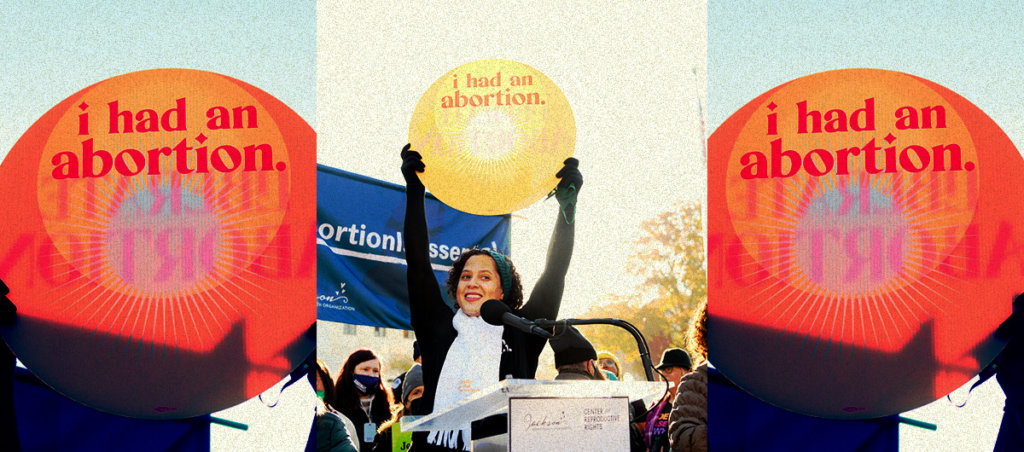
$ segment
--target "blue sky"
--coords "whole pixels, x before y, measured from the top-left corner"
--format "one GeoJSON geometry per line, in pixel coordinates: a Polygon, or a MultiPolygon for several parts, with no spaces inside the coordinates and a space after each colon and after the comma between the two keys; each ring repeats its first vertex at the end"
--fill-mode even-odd
{"type": "Polygon", "coordinates": [[[1016,2],[933,2],[929,5],[873,1],[857,2],[783,2],[758,1],[739,4],[728,2],[709,2],[709,131],[713,129],[748,100],[773,87],[800,76],[832,69],[865,67],[901,71],[926,78],[953,90],[979,106],[1013,137],[1021,137],[1022,101],[1024,97],[1024,83],[1019,76],[1024,70],[1024,5],[1016,2]]]}
{"type": "Polygon", "coordinates": [[[41,7],[35,2],[5,2],[4,14],[0,15],[0,42],[4,63],[4,74],[0,82],[0,157],[5,156],[19,136],[49,108],[82,88],[113,76],[145,69],[175,67],[207,70],[231,76],[263,89],[288,105],[311,124],[315,124],[315,3],[311,1],[293,2],[252,2],[230,1],[201,4],[186,1],[150,2],[89,1],[85,2],[51,2],[52,7],[41,7]]]}

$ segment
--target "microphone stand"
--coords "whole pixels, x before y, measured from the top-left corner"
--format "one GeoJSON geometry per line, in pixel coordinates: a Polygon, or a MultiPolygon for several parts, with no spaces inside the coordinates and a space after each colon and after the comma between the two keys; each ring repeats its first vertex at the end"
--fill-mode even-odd
{"type": "Polygon", "coordinates": [[[543,328],[555,327],[560,325],[564,327],[571,325],[592,325],[601,324],[617,326],[626,330],[633,336],[637,343],[643,367],[646,375],[647,381],[655,381],[653,374],[653,364],[650,357],[650,351],[646,341],[642,334],[635,326],[628,322],[620,319],[608,318],[600,318],[598,319],[568,319],[556,320],[538,319],[534,320],[535,324],[543,328]]]}

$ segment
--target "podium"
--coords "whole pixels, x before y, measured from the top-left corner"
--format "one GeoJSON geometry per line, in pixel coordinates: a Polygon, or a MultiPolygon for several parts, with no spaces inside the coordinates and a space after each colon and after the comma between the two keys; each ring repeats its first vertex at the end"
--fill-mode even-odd
{"type": "Polygon", "coordinates": [[[620,425],[627,433],[626,440],[628,445],[628,402],[641,400],[646,407],[660,399],[666,389],[665,382],[630,381],[553,380],[505,379],[464,399],[447,409],[419,417],[407,416],[402,419],[401,431],[458,430],[473,422],[473,451],[482,451],[514,449],[523,446],[519,442],[528,439],[535,451],[543,436],[559,435],[564,446],[578,450],[583,441],[604,434],[620,425]],[[483,420],[489,420],[491,425],[497,420],[496,416],[507,414],[505,435],[481,437],[476,430],[483,420]]]}

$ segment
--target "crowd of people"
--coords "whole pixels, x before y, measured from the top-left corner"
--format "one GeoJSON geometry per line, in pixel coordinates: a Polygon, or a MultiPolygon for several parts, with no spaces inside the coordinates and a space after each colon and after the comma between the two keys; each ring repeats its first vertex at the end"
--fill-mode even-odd
{"type": "Polygon", "coordinates": [[[335,379],[324,362],[318,358],[316,386],[317,393],[320,398],[316,420],[316,442],[318,451],[408,451],[411,444],[411,434],[401,431],[400,419],[411,411],[412,403],[421,397],[424,389],[422,369],[419,363],[418,347],[414,347],[414,365],[393,380],[391,385],[386,384],[384,361],[370,349],[358,349],[348,356],[335,379]]]}
{"type": "MultiPolygon", "coordinates": [[[[378,354],[368,349],[360,349],[350,353],[336,377],[322,360],[317,361],[315,387],[321,401],[317,415],[317,451],[408,451],[412,446],[412,434],[401,431],[401,418],[413,411],[413,403],[422,397],[425,391],[419,341],[413,343],[413,365],[386,384],[384,362],[378,354]]],[[[706,305],[702,302],[690,327],[689,350],[670,348],[664,351],[655,368],[659,376],[668,383],[666,393],[653,406],[645,407],[640,401],[629,405],[631,451],[707,451],[707,366],[705,340],[706,305]]],[[[633,379],[623,369],[617,356],[607,351],[598,352],[590,341],[576,328],[572,326],[552,332],[556,335],[548,342],[554,354],[555,380],[571,380],[616,381],[633,379]]]]}

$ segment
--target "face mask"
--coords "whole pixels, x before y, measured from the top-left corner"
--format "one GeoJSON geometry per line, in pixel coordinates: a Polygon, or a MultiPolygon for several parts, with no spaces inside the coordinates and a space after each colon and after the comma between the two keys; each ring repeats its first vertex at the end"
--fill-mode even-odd
{"type": "Polygon", "coordinates": [[[357,374],[353,374],[353,381],[358,391],[364,394],[370,393],[372,388],[379,386],[380,382],[379,377],[374,377],[363,375],[357,374]]]}

